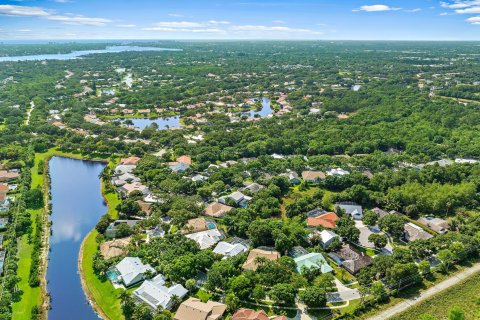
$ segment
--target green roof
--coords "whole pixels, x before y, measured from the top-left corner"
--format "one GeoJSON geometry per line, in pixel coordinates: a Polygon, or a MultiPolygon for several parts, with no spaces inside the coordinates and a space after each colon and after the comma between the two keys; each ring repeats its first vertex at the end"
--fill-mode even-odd
{"type": "Polygon", "coordinates": [[[303,268],[320,268],[322,273],[327,273],[333,271],[333,270],[325,259],[322,254],[318,253],[311,253],[295,258],[294,260],[296,264],[297,268],[297,272],[301,273],[303,268]]]}

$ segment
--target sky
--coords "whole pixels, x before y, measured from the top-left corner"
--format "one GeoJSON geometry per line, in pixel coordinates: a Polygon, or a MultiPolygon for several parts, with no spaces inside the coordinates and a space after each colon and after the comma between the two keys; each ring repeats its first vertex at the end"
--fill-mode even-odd
{"type": "Polygon", "coordinates": [[[26,0],[0,1],[0,40],[53,40],[146,39],[228,39],[343,40],[480,40],[480,0],[283,0],[26,0]]]}

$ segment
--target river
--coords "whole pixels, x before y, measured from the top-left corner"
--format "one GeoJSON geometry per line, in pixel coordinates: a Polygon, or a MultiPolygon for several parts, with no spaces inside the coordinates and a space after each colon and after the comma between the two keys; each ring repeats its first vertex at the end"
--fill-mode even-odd
{"type": "Polygon", "coordinates": [[[89,304],[82,289],[78,268],[78,258],[80,246],[83,239],[95,226],[107,209],[101,194],[101,189],[99,176],[105,165],[104,163],[78,160],[60,157],[53,157],[49,163],[49,169],[51,181],[51,191],[52,213],[50,218],[52,222],[52,233],[50,237],[50,249],[47,276],[47,289],[51,297],[51,309],[48,316],[49,320],[62,320],[67,319],[90,320],[99,319],[89,304]]]}
{"type": "Polygon", "coordinates": [[[0,57],[0,62],[32,61],[55,60],[68,60],[80,58],[87,55],[91,54],[108,53],[115,53],[131,51],[139,52],[146,51],[181,51],[181,49],[176,49],[162,48],[152,47],[130,46],[110,46],[103,49],[93,50],[89,50],[73,51],[69,53],[49,54],[30,55],[20,56],[12,56],[0,57]]]}

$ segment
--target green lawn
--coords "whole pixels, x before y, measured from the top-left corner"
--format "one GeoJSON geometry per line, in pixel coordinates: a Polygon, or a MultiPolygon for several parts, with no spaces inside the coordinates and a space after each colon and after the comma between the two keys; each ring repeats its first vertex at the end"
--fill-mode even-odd
{"type": "Polygon", "coordinates": [[[446,290],[410,308],[406,311],[397,316],[392,318],[392,320],[416,320],[421,314],[429,314],[434,316],[439,319],[447,319],[449,309],[453,306],[459,306],[465,313],[465,319],[468,320],[480,319],[480,273],[477,274],[446,290]]]}
{"type": "Polygon", "coordinates": [[[119,296],[123,289],[115,289],[111,283],[107,280],[103,281],[98,278],[94,273],[93,268],[93,258],[98,249],[98,245],[96,241],[97,231],[93,230],[87,237],[84,242],[83,249],[83,254],[82,267],[85,280],[87,286],[96,303],[110,319],[120,320],[124,318],[121,307],[119,296]]]}

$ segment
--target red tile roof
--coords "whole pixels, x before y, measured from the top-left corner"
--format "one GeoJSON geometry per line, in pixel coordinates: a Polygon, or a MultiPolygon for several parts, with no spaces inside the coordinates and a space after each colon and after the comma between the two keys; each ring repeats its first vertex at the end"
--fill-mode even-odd
{"type": "Polygon", "coordinates": [[[333,212],[328,212],[323,214],[316,217],[308,217],[307,220],[307,225],[310,227],[314,227],[321,226],[325,228],[333,229],[336,228],[336,221],[340,218],[333,212]]]}

